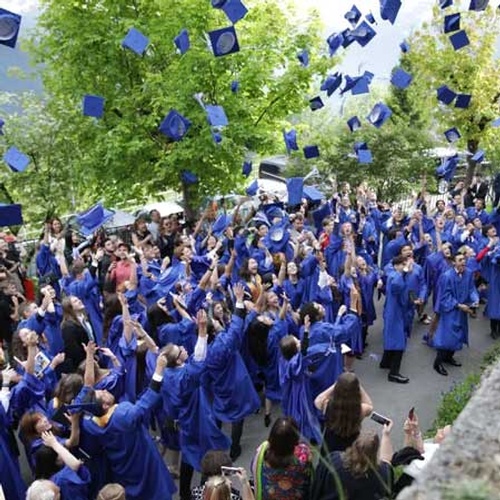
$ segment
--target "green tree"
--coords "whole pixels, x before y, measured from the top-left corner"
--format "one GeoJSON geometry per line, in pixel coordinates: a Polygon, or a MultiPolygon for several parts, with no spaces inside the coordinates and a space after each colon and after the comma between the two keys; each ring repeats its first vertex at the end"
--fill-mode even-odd
{"type": "MultiPolygon", "coordinates": [[[[192,201],[198,201],[202,195],[228,192],[243,181],[241,166],[246,153],[252,151],[263,154],[272,151],[279,142],[285,119],[305,107],[313,77],[324,74],[331,61],[320,47],[321,28],[317,14],[312,13],[306,22],[299,23],[286,4],[272,0],[257,0],[250,2],[248,15],[235,26],[241,48],[240,52],[216,59],[207,47],[206,32],[230,25],[222,11],[212,8],[209,0],[42,0],[42,9],[37,29],[28,43],[34,62],[39,65],[47,96],[42,113],[48,118],[51,140],[34,140],[31,148],[22,140],[43,175],[49,172],[58,187],[71,188],[78,209],[84,208],[84,203],[101,199],[110,204],[132,198],[145,198],[151,193],[170,188],[181,190],[192,201]],[[230,124],[222,131],[223,139],[219,145],[214,142],[204,111],[192,96],[201,92],[204,96],[204,103],[224,106],[230,124]],[[183,141],[171,142],[157,130],[161,122],[170,109],[176,109],[193,123],[183,141]],[[130,27],[135,27],[150,38],[150,46],[142,58],[121,47],[121,42],[130,27]],[[99,120],[82,116],[81,102],[85,93],[105,97],[105,116],[99,120]],[[189,31],[191,47],[183,56],[176,53],[173,40],[183,27],[189,31]],[[180,173],[185,170],[195,173],[201,181],[195,186],[182,186],[180,173]],[[298,51],[309,49],[311,64],[305,69],[297,59],[298,51]],[[240,89],[236,94],[231,91],[232,80],[240,81],[240,89]],[[62,183],[54,169],[65,176],[62,183]]],[[[36,169],[25,175],[36,184],[39,173],[36,169]]],[[[13,126],[8,142],[20,139],[13,126]]]]}
{"type": "Polygon", "coordinates": [[[500,61],[495,56],[496,43],[500,34],[500,26],[491,6],[483,12],[471,12],[466,10],[469,2],[457,2],[454,7],[442,10],[436,6],[433,11],[433,18],[429,23],[425,23],[409,40],[411,48],[405,57],[413,70],[414,82],[408,91],[410,97],[424,113],[432,119],[431,125],[441,139],[445,130],[456,126],[462,136],[456,146],[469,151],[466,183],[470,183],[476,167],[475,163],[470,157],[480,149],[495,149],[495,144],[498,140],[498,129],[492,129],[491,122],[500,115],[500,93],[498,85],[500,78],[500,61]],[[444,34],[443,25],[445,16],[458,11],[462,12],[460,28],[465,29],[471,45],[456,51],[448,38],[450,34],[444,34]],[[448,106],[438,103],[435,90],[445,84],[456,93],[473,95],[470,105],[467,109],[456,108],[453,104],[448,106]]]}

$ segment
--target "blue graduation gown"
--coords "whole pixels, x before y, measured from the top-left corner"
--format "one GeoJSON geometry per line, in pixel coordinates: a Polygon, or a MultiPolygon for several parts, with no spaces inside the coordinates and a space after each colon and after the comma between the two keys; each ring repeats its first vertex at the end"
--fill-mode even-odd
{"type": "Polygon", "coordinates": [[[280,382],[282,389],[282,399],[281,403],[283,415],[294,418],[299,426],[301,435],[305,436],[309,440],[314,440],[319,444],[322,439],[320,425],[315,410],[311,393],[310,380],[308,369],[311,363],[317,356],[313,355],[305,356],[299,352],[293,356],[290,360],[285,360],[281,355],[279,365],[280,382]]]}
{"type": "Polygon", "coordinates": [[[170,343],[184,346],[190,355],[194,351],[194,347],[196,342],[196,323],[190,319],[184,318],[178,323],[165,323],[158,328],[158,343],[160,348],[170,343]]]}
{"type": "Polygon", "coordinates": [[[54,356],[60,352],[64,352],[64,344],[61,331],[62,311],[62,306],[56,302],[54,312],[46,311],[43,319],[44,329],[44,333],[47,339],[51,355],[54,356]]]}
{"type": "Polygon", "coordinates": [[[124,384],[125,370],[123,366],[111,369],[107,375],[94,385],[94,390],[106,390],[114,396],[116,401],[120,401],[124,393],[124,384]]]}
{"type": "Polygon", "coordinates": [[[91,479],[90,473],[86,467],[82,465],[77,471],[74,471],[66,465],[49,479],[56,484],[61,489],[61,500],[89,500],[89,487],[91,479]]]}
{"type": "Polygon", "coordinates": [[[229,330],[218,333],[208,350],[206,362],[206,369],[203,382],[208,386],[209,392],[213,396],[212,407],[215,417],[222,422],[238,422],[247,416],[256,412],[260,407],[260,399],[255,389],[250,376],[239,351],[242,341],[244,329],[244,320],[233,313],[229,330]]]}
{"type": "Polygon", "coordinates": [[[369,326],[373,325],[377,317],[374,302],[374,291],[379,277],[375,271],[371,270],[365,275],[358,272],[358,278],[361,291],[362,309],[365,316],[365,324],[369,326]]]}
{"type": "Polygon", "coordinates": [[[409,306],[408,293],[408,285],[406,281],[406,277],[397,271],[393,271],[388,276],[386,288],[386,298],[383,315],[384,321],[383,333],[384,343],[384,350],[394,350],[403,351],[406,349],[407,335],[407,328],[409,306]]]}
{"type": "Polygon", "coordinates": [[[3,405],[0,403],[0,484],[3,490],[6,499],[11,500],[24,500],[26,493],[26,486],[22,478],[17,457],[10,446],[10,438],[8,430],[9,424],[3,405]]]}
{"type": "Polygon", "coordinates": [[[453,267],[441,275],[440,279],[439,292],[435,312],[439,314],[439,322],[433,340],[433,345],[437,349],[456,351],[461,349],[464,343],[468,345],[468,314],[456,308],[459,303],[469,305],[479,302],[479,297],[474,284],[472,273],[466,269],[460,278],[453,267]]]}
{"type": "Polygon", "coordinates": [[[127,499],[134,500],[150,499],[155,500],[170,500],[177,489],[152,438],[149,433],[147,427],[151,409],[161,400],[161,395],[148,388],[135,405],[125,402],[114,406],[104,417],[88,419],[82,421],[85,431],[96,438],[102,446],[109,460],[111,471],[111,481],[119,483],[126,488],[127,499]]]}
{"type": "Polygon", "coordinates": [[[481,273],[488,283],[487,292],[487,304],[485,310],[485,315],[490,319],[500,320],[500,261],[491,255],[486,255],[483,260],[481,268],[481,273]]]}
{"type": "Polygon", "coordinates": [[[201,471],[201,460],[208,450],[228,450],[231,443],[230,439],[218,428],[208,400],[200,385],[202,375],[205,368],[205,362],[197,362],[191,357],[182,367],[167,368],[164,373],[164,377],[162,389],[162,397],[168,401],[167,406],[179,423],[180,429],[180,444],[183,461],[189,464],[197,470],[201,471]]]}

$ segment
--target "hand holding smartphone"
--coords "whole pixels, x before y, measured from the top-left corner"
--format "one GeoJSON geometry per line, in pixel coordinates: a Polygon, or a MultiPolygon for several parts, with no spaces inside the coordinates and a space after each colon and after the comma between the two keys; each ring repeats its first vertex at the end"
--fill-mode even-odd
{"type": "Polygon", "coordinates": [[[221,466],[221,472],[223,476],[231,476],[236,475],[239,471],[240,473],[240,468],[237,467],[221,466]]]}
{"type": "Polygon", "coordinates": [[[372,413],[370,416],[371,419],[378,423],[382,425],[386,425],[390,423],[390,420],[386,417],[376,412],[372,412],[372,413]]]}

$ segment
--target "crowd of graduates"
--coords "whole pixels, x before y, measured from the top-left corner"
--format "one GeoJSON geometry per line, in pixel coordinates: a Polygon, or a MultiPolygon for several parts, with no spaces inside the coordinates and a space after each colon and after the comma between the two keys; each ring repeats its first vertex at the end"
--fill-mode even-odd
{"type": "MultiPolygon", "coordinates": [[[[384,422],[382,437],[361,432],[362,419],[372,413],[373,403],[352,370],[357,358],[361,360],[370,336],[383,335],[384,354],[379,368],[388,370],[388,382],[405,384],[410,380],[401,373],[402,358],[415,320],[429,325],[424,341],[436,350],[435,371],[445,377],[449,366],[461,366],[453,354],[468,343],[468,320],[482,303],[494,339],[500,338],[500,212],[496,207],[486,213],[484,200],[458,185],[432,207],[421,192],[408,214],[398,205],[381,202],[366,184],[352,189],[345,183],[332,198],[290,207],[269,194],[259,192],[252,212],[243,215],[239,204],[230,215],[211,206],[191,225],[155,212],[139,217],[129,232],[109,237],[94,219],[95,232],[85,240],[75,228],[66,228],[57,217],[47,221],[36,252],[37,293],[28,284],[16,243],[9,234],[0,239],[0,319],[2,378],[0,413],[0,482],[6,499],[171,499],[178,488],[181,499],[316,499],[337,498],[342,487],[350,498],[388,498],[394,455],[389,437],[393,422],[384,422]],[[270,437],[258,449],[248,472],[231,464],[240,456],[244,419],[259,412],[270,437]],[[27,492],[17,458],[23,448],[33,481],[27,492]],[[374,331],[376,297],[385,296],[382,331],[374,331]],[[193,488],[193,471],[202,472],[203,485],[193,488]],[[239,478],[240,492],[231,488],[230,474],[239,478]],[[169,468],[159,450],[173,452],[169,468]],[[322,456],[313,475],[316,454],[322,456]]],[[[417,418],[411,414],[405,424],[405,461],[423,454],[417,418]]]]}

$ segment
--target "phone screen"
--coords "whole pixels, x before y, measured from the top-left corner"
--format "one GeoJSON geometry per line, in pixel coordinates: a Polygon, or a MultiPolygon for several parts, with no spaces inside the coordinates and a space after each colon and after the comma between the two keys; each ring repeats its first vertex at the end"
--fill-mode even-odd
{"type": "Polygon", "coordinates": [[[389,423],[389,419],[380,414],[376,413],[377,412],[372,412],[370,418],[376,422],[382,425],[389,423]]]}

